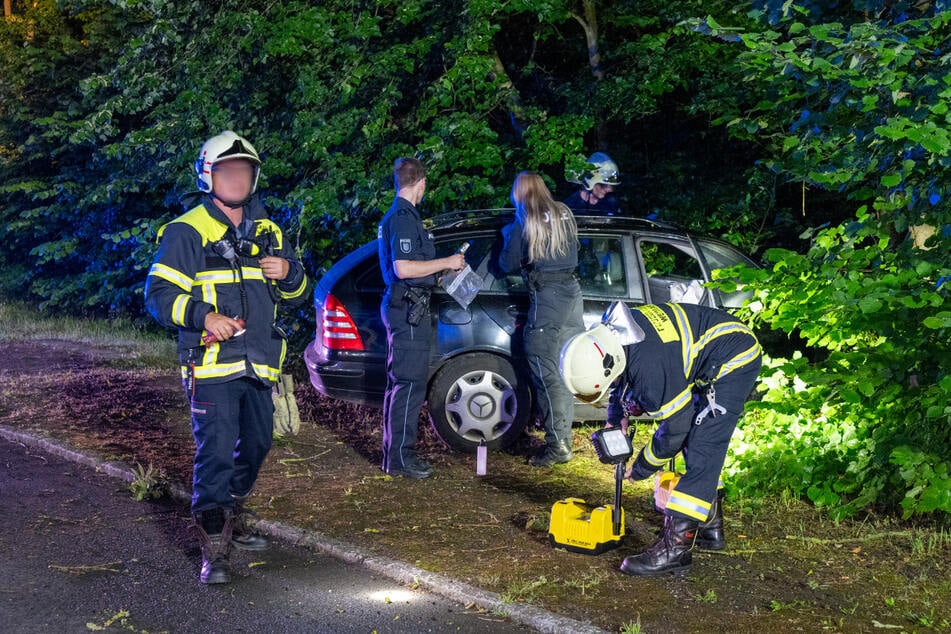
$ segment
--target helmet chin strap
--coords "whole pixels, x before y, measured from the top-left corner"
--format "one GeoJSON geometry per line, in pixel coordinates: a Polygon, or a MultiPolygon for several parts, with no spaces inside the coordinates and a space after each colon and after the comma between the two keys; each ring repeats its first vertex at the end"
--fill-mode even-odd
{"type": "Polygon", "coordinates": [[[253,194],[249,193],[245,198],[239,201],[229,201],[222,198],[213,191],[209,193],[212,197],[219,201],[226,206],[232,209],[240,208],[248,204],[251,199],[253,194]]]}

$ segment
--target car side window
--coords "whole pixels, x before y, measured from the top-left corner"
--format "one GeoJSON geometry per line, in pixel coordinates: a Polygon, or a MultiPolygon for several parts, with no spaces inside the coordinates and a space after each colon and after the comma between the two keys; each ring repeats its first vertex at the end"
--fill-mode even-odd
{"type": "Polygon", "coordinates": [[[508,273],[502,272],[498,266],[494,266],[493,269],[495,276],[490,288],[494,291],[508,292],[527,292],[527,288],[523,278],[518,270],[508,273]]]}
{"type": "Polygon", "coordinates": [[[627,278],[622,239],[617,236],[583,235],[579,235],[578,272],[582,293],[587,296],[627,297],[627,278]]]}
{"type": "Polygon", "coordinates": [[[651,303],[677,302],[709,304],[710,298],[709,290],[703,288],[704,277],[701,265],[689,245],[641,239],[638,243],[642,261],[647,278],[651,303]]]}
{"type": "MultiPolygon", "coordinates": [[[[748,257],[729,245],[702,238],[696,241],[713,278],[717,269],[729,268],[738,265],[743,265],[753,268],[758,268],[757,264],[748,257]]],[[[720,305],[726,308],[738,308],[753,297],[752,290],[738,289],[732,293],[728,293],[721,290],[716,290],[720,305]]]]}

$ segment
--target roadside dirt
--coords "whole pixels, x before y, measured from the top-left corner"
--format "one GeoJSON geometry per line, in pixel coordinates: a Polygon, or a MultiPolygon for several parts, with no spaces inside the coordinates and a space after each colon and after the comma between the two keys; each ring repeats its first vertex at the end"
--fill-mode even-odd
{"type": "MultiPolygon", "coordinates": [[[[621,560],[651,544],[662,520],[653,509],[648,484],[625,485],[626,536],[619,548],[595,557],[552,548],[547,535],[549,513],[555,500],[576,496],[596,505],[610,503],[613,495],[613,469],[598,462],[585,438],[591,429],[578,428],[575,461],[546,471],[527,466],[525,455],[490,453],[487,477],[476,477],[473,457],[451,452],[425,424],[421,431],[422,452],[437,469],[436,477],[421,482],[389,478],[380,472],[380,412],[323,398],[299,374],[297,396],[304,422],[297,437],[275,441],[252,501],[261,517],[302,526],[501,594],[506,601],[531,603],[614,631],[677,632],[868,632],[886,630],[911,632],[951,631],[951,536],[948,529],[873,517],[834,524],[810,506],[794,500],[774,500],[763,504],[729,499],[725,507],[729,549],[722,553],[696,553],[690,574],[656,579],[634,579],[617,572],[621,560]]],[[[187,488],[191,475],[192,439],[177,370],[144,369],[118,351],[92,349],[73,342],[48,340],[0,345],[0,425],[46,434],[111,460],[154,467],[187,488]]],[[[524,450],[541,441],[526,437],[524,450]]]]}

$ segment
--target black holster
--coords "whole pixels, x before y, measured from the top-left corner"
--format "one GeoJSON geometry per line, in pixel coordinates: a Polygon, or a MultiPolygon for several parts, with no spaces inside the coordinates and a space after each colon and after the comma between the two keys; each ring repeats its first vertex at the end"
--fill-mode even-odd
{"type": "Polygon", "coordinates": [[[408,306],[407,315],[407,322],[412,326],[418,326],[422,321],[430,315],[430,307],[431,289],[409,286],[405,289],[403,297],[408,306]]]}

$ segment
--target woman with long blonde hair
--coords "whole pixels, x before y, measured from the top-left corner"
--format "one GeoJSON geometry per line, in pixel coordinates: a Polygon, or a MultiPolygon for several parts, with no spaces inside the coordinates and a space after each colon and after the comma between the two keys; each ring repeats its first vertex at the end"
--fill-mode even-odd
{"type": "Polygon", "coordinates": [[[583,330],[581,290],[575,272],[578,262],[577,226],[572,212],[562,203],[556,202],[541,176],[533,172],[523,171],[518,174],[513,184],[511,198],[516,210],[514,221],[502,229],[504,243],[499,259],[500,267],[508,272],[520,269],[530,294],[530,307],[523,338],[526,357],[529,363],[534,395],[535,415],[545,426],[545,449],[529,460],[533,466],[548,466],[569,461],[573,458],[571,428],[574,416],[574,399],[561,378],[558,365],[561,348],[570,337],[583,330]]]}

